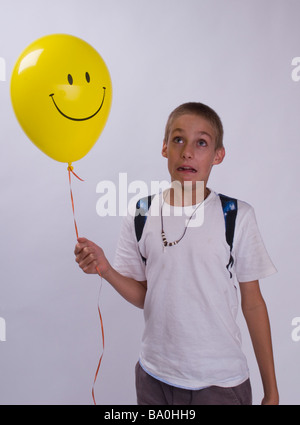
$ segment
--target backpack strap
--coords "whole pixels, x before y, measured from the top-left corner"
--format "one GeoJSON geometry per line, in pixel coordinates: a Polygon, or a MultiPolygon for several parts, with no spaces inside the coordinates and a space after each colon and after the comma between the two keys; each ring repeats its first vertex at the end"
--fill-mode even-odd
{"type": "Polygon", "coordinates": [[[237,204],[237,199],[233,198],[220,194],[219,195],[222,206],[225,223],[225,230],[226,240],[230,248],[230,255],[229,262],[226,267],[230,274],[230,278],[232,278],[232,274],[228,267],[233,267],[234,260],[232,256],[233,238],[234,240],[235,223],[238,209],[237,204]]]}
{"type": "MultiPolygon", "coordinates": [[[[148,196],[143,198],[138,201],[136,205],[136,209],[134,221],[135,231],[136,236],[138,243],[140,239],[141,239],[143,231],[147,218],[147,213],[151,205],[152,200],[154,196],[155,195],[150,195],[148,196]]],[[[146,258],[141,255],[142,259],[145,264],[146,264],[146,258]]]]}

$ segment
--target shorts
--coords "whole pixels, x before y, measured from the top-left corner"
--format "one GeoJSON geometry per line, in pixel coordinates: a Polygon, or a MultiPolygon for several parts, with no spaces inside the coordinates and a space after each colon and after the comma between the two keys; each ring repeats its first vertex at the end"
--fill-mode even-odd
{"type": "Polygon", "coordinates": [[[238,386],[232,387],[226,387],[212,386],[198,390],[192,390],[175,387],[154,378],[143,370],[138,361],[135,368],[136,381],[137,404],[140,405],[252,405],[252,391],[249,378],[238,386]]]}

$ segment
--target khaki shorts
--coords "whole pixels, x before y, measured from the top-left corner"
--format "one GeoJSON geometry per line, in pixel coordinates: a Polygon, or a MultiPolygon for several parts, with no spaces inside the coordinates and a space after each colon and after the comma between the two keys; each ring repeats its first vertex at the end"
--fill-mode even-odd
{"type": "Polygon", "coordinates": [[[171,386],[154,378],[145,372],[138,362],[135,367],[136,379],[137,405],[142,405],[252,405],[252,392],[249,378],[248,380],[237,386],[227,388],[215,386],[211,386],[200,390],[189,390],[171,386]]]}

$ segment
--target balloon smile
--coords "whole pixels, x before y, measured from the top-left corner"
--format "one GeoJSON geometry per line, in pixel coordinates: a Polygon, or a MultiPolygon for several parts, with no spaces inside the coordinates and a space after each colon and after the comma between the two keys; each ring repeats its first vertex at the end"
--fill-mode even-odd
{"type": "Polygon", "coordinates": [[[71,117],[62,112],[58,106],[57,105],[54,99],[54,93],[53,93],[49,95],[51,98],[56,108],[61,115],[68,119],[75,121],[83,121],[88,120],[92,118],[96,115],[98,114],[102,107],[105,99],[105,95],[106,87],[103,87],[103,96],[102,101],[99,107],[95,113],[87,117],[81,118],[77,118],[71,117]]]}

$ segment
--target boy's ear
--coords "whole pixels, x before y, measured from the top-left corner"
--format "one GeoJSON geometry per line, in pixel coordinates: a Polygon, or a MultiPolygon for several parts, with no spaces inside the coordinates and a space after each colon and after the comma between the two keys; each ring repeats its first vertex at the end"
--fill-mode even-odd
{"type": "Polygon", "coordinates": [[[214,165],[220,164],[223,160],[225,156],[225,148],[223,147],[216,150],[214,161],[213,164],[214,165]]]}
{"type": "Polygon", "coordinates": [[[165,139],[163,142],[162,152],[162,156],[166,158],[167,158],[167,144],[165,143],[165,139]]]}

